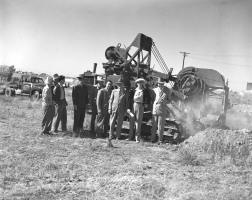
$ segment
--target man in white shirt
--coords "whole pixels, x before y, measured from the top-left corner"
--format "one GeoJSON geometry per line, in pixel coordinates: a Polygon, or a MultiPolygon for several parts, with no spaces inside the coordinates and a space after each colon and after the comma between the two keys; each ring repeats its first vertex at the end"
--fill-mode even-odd
{"type": "MultiPolygon", "coordinates": [[[[145,82],[146,81],[142,78],[140,78],[135,81],[135,82],[137,85],[137,87],[134,92],[133,103],[133,109],[132,107],[133,115],[135,116],[130,117],[130,125],[129,136],[127,140],[131,140],[133,136],[134,132],[134,127],[135,129],[135,139],[137,143],[140,142],[141,136],[141,126],[143,117],[144,109],[144,90],[143,85],[145,82]]],[[[128,110],[128,114],[130,111],[131,110],[128,110]]]]}

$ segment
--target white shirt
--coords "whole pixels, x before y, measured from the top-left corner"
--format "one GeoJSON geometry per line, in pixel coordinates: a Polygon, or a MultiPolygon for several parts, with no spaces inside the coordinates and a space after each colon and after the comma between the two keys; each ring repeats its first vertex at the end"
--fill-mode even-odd
{"type": "Polygon", "coordinates": [[[136,88],[135,91],[134,98],[134,102],[139,103],[143,103],[143,90],[141,89],[136,88]]]}

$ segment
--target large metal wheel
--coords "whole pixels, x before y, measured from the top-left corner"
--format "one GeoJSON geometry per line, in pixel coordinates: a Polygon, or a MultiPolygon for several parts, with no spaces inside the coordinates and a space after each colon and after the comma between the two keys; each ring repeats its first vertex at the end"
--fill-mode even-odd
{"type": "Polygon", "coordinates": [[[166,124],[165,122],[164,130],[163,139],[173,143],[177,143],[181,142],[181,141],[183,137],[183,131],[182,126],[178,121],[174,120],[172,120],[166,119],[166,124]]]}
{"type": "Polygon", "coordinates": [[[34,91],[31,96],[32,99],[35,100],[39,100],[40,96],[40,95],[39,91],[34,91]]]}

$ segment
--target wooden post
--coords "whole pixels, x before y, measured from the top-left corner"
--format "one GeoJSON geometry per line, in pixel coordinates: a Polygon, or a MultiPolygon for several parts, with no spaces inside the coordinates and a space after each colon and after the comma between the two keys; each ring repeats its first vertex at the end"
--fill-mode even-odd
{"type": "Polygon", "coordinates": [[[179,52],[183,54],[183,62],[182,69],[184,69],[184,65],[185,57],[188,56],[186,55],[191,53],[184,52],[179,52]]]}
{"type": "Polygon", "coordinates": [[[224,127],[226,122],[226,117],[228,106],[229,89],[229,88],[228,86],[224,86],[224,90],[225,92],[223,102],[223,117],[221,126],[224,127]]]}

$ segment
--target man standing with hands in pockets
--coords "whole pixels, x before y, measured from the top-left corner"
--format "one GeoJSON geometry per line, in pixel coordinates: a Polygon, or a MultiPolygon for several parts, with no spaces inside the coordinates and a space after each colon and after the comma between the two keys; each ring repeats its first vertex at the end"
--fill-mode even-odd
{"type": "Polygon", "coordinates": [[[114,132],[115,124],[117,120],[116,137],[117,141],[119,139],[121,135],[121,131],[123,122],[124,116],[128,107],[128,100],[129,96],[128,92],[125,87],[123,80],[120,78],[117,83],[118,87],[118,89],[114,89],[111,94],[109,102],[109,106],[110,122],[110,123],[109,144],[107,145],[112,146],[111,140],[112,140],[114,132]]]}

